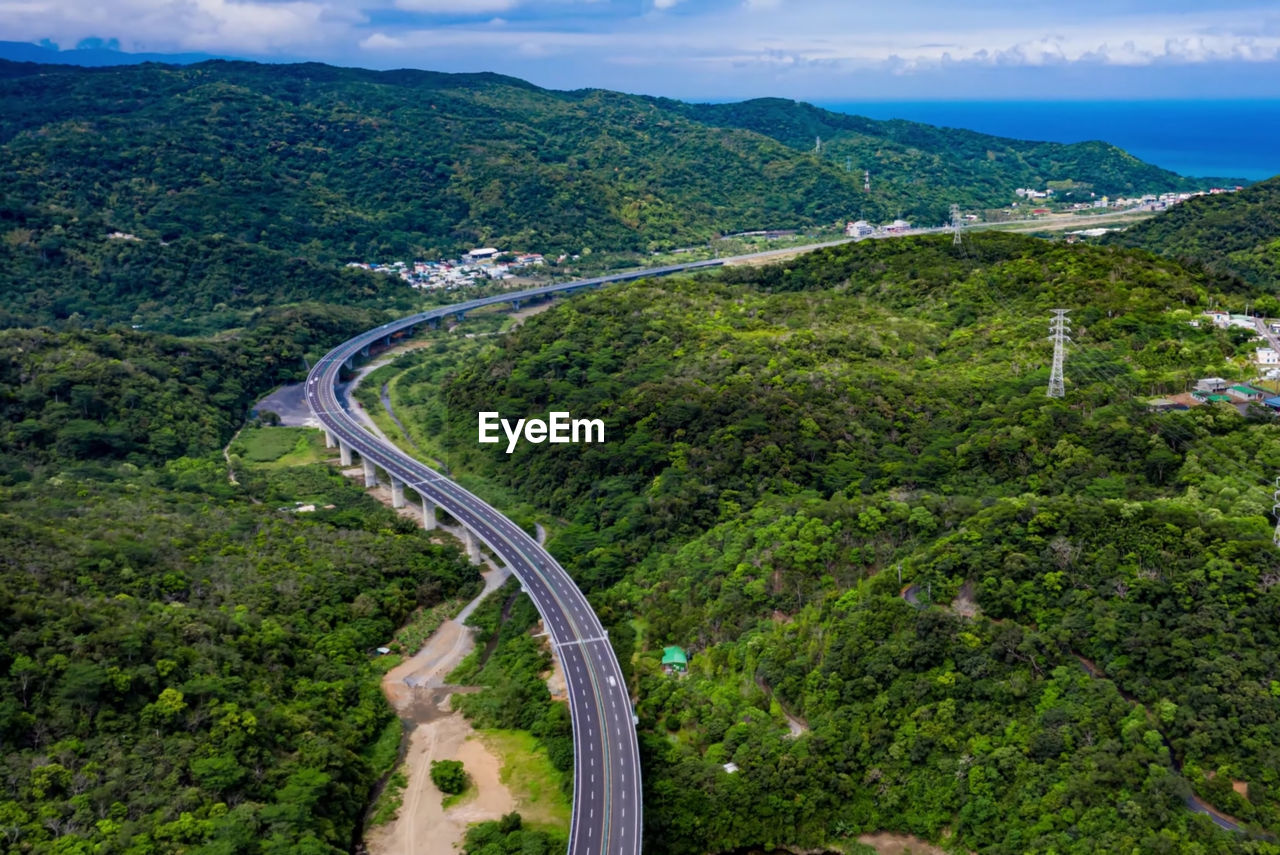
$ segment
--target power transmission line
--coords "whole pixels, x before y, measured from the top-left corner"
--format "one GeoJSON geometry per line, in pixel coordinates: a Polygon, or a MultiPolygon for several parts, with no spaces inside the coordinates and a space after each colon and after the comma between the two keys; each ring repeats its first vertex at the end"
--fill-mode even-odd
{"type": "MultiPolygon", "coordinates": [[[[1070,339],[1068,334],[1070,330],[1067,320],[1066,315],[1070,310],[1064,309],[1054,309],[1054,317],[1050,325],[1051,339],[1054,343],[1054,351],[1053,362],[1047,394],[1051,398],[1061,398],[1065,396],[1064,383],[1065,344],[1070,339]]],[[[959,233],[956,232],[956,242],[959,243],[959,233]]]]}

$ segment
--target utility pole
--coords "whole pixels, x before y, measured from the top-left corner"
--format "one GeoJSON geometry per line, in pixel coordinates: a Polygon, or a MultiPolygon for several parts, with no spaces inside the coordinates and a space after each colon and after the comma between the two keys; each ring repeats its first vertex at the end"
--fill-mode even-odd
{"type": "Polygon", "coordinates": [[[951,222],[951,228],[953,235],[953,246],[959,246],[962,244],[961,230],[962,224],[959,205],[955,203],[950,206],[951,222]]]}
{"type": "Polygon", "coordinates": [[[1276,489],[1273,495],[1274,504],[1273,505],[1273,513],[1276,517],[1277,521],[1273,536],[1273,543],[1280,548],[1280,475],[1276,479],[1276,489]]]}
{"type": "Polygon", "coordinates": [[[1051,339],[1054,343],[1054,352],[1053,361],[1047,394],[1051,398],[1061,398],[1065,396],[1064,383],[1065,344],[1069,339],[1070,330],[1066,316],[1069,310],[1065,309],[1054,309],[1054,317],[1050,323],[1051,339]]]}

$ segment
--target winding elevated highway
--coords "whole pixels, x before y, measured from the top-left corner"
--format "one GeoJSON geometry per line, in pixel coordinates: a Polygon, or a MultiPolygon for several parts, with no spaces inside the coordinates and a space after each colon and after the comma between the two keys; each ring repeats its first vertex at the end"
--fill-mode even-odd
{"type": "Polygon", "coordinates": [[[421,497],[425,526],[434,528],[437,509],[443,509],[464,527],[467,549],[473,561],[479,561],[479,542],[484,544],[513,571],[539,611],[565,672],[573,731],[574,755],[574,792],[568,853],[572,855],[637,855],[641,852],[642,802],[638,744],[629,692],[604,628],[585,597],[559,563],[528,534],[478,497],[404,452],[372,435],[353,417],[338,392],[341,371],[378,344],[390,344],[391,337],[450,315],[462,318],[468,310],[492,304],[521,302],[615,282],[720,265],[723,261],[713,260],[575,281],[494,296],[436,308],[383,325],[340,344],[314,365],[306,382],[307,401],[323,427],[328,444],[340,446],[343,464],[350,465],[356,453],[364,465],[366,485],[376,485],[380,469],[390,479],[395,505],[404,506],[406,487],[421,497]]]}
{"type": "MultiPolygon", "coordinates": [[[[320,359],[308,373],[306,399],[324,429],[329,447],[339,446],[343,465],[351,465],[354,455],[361,457],[367,486],[377,485],[379,469],[389,477],[395,506],[404,506],[406,487],[421,497],[425,527],[435,528],[437,509],[443,509],[464,528],[467,551],[473,562],[479,562],[481,542],[511,569],[538,609],[565,671],[574,741],[574,790],[568,855],[639,855],[641,850],[642,802],[638,744],[629,692],[604,628],[581,591],[553,557],[517,525],[461,486],[366,430],[349,411],[338,390],[341,371],[377,346],[390,344],[393,337],[452,315],[462,320],[467,311],[494,304],[526,302],[612,283],[715,267],[731,261],[767,257],[777,253],[769,252],[624,272],[512,292],[439,307],[390,322],[344,342],[320,359]]],[[[835,241],[805,249],[845,242],[835,241]]]]}

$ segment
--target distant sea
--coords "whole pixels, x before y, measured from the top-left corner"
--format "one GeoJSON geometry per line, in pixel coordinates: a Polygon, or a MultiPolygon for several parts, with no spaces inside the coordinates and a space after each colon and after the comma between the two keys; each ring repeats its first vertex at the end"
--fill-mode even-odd
{"type": "Polygon", "coordinates": [[[989,101],[815,102],[826,109],[881,119],[901,118],[939,126],[963,128],[1016,139],[1067,142],[1103,140],[1125,149],[1141,159],[1184,175],[1241,178],[1260,180],[1280,173],[1280,100],[1235,100],[1189,101],[1163,100],[1155,101],[989,101]]]}

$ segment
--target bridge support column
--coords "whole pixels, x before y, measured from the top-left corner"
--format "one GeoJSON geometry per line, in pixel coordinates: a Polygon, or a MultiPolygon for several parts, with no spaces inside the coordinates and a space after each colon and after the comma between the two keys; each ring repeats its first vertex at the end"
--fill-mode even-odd
{"type": "Polygon", "coordinates": [[[521,301],[517,300],[512,301],[513,310],[518,312],[521,306],[521,301]]]}
{"type": "Polygon", "coordinates": [[[436,507],[429,499],[422,498],[423,518],[423,526],[425,530],[432,530],[437,528],[436,507]]]}
{"type": "Polygon", "coordinates": [[[366,488],[377,486],[378,482],[375,466],[373,462],[367,459],[362,459],[365,483],[366,488]]]}
{"type": "Polygon", "coordinates": [[[464,543],[469,561],[473,564],[478,565],[482,563],[480,548],[479,542],[471,530],[464,527],[464,543]]]}
{"type": "Polygon", "coordinates": [[[397,509],[405,506],[404,487],[404,482],[394,476],[391,476],[392,502],[392,507],[397,509]]]}
{"type": "Polygon", "coordinates": [[[367,346],[362,347],[360,352],[362,356],[367,358],[369,356],[370,350],[369,346],[365,345],[367,346]]]}
{"type": "Polygon", "coordinates": [[[324,431],[326,448],[334,448],[336,444],[334,440],[333,436],[331,432],[327,430],[324,431]]]}
{"type": "Polygon", "coordinates": [[[339,440],[340,458],[341,466],[348,467],[352,465],[352,451],[350,446],[346,443],[339,440]]]}

